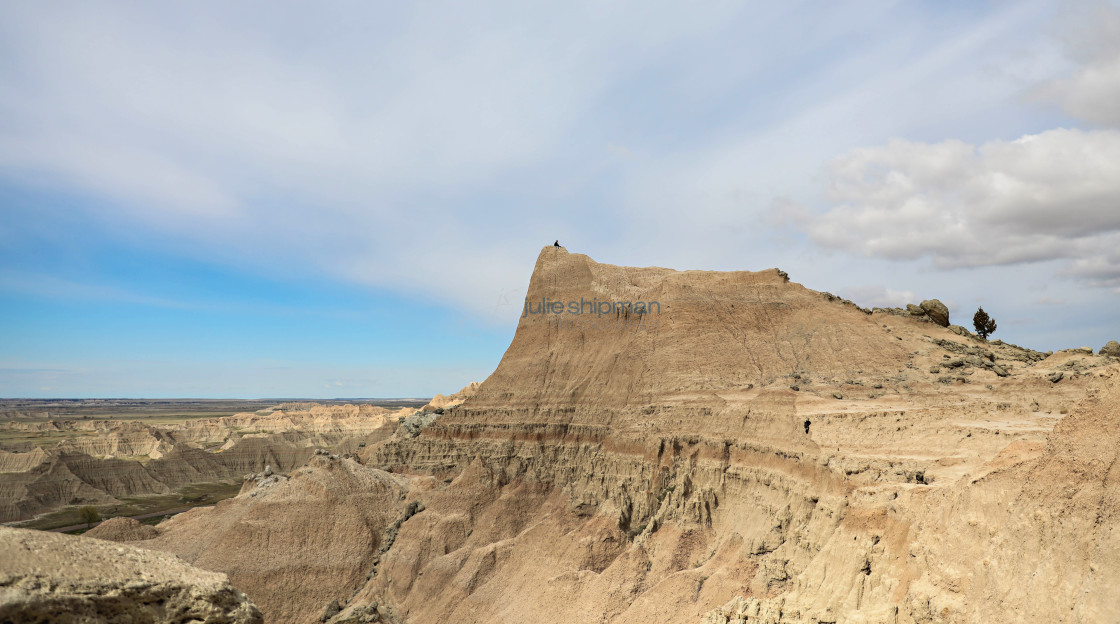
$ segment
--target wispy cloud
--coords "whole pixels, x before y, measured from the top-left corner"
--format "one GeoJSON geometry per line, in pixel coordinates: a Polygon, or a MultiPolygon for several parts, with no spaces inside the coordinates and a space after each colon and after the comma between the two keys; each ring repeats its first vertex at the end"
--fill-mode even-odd
{"type": "Polygon", "coordinates": [[[7,294],[70,301],[98,301],[184,309],[192,308],[196,309],[204,306],[186,302],[147,295],[108,285],[77,282],[48,274],[24,272],[0,268],[0,291],[7,294]]]}

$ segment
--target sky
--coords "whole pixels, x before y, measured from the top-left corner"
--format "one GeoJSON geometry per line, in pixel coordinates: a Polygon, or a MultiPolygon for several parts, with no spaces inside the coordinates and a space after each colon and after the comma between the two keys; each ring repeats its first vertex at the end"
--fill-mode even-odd
{"type": "Polygon", "coordinates": [[[1120,1],[615,2],[223,2],[0,2],[0,397],[421,397],[448,392],[489,375],[512,338],[535,258],[555,238],[570,250],[611,264],[721,270],[784,269],[795,282],[870,306],[895,306],[938,297],[963,326],[980,304],[998,321],[997,338],[1042,350],[1101,345],[1120,336],[1120,1]]]}

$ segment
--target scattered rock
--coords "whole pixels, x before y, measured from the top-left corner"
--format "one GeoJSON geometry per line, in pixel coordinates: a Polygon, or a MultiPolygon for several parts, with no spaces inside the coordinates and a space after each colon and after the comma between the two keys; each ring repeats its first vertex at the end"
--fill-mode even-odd
{"type": "Polygon", "coordinates": [[[836,399],[842,399],[844,398],[842,393],[838,392],[835,392],[831,395],[836,399]]]}
{"type": "Polygon", "coordinates": [[[1055,372],[1051,374],[1048,378],[1051,383],[1056,383],[1062,380],[1064,376],[1064,373],[1059,371],[1060,372],[1055,372]]]}
{"type": "Polygon", "coordinates": [[[941,368],[935,365],[930,367],[929,372],[933,374],[937,374],[941,372],[941,368]]]}
{"type": "Polygon", "coordinates": [[[961,326],[957,325],[949,325],[948,328],[949,330],[958,335],[965,336],[971,336],[972,334],[965,328],[961,326]]]}
{"type": "Polygon", "coordinates": [[[926,300],[921,302],[920,307],[929,317],[932,321],[944,327],[949,327],[949,310],[943,303],[936,299],[926,300]]]}
{"type": "Polygon", "coordinates": [[[1000,377],[1005,377],[1009,376],[1009,372],[1002,366],[998,365],[993,365],[991,368],[992,371],[1000,377]]]}
{"type": "Polygon", "coordinates": [[[1099,350],[1099,354],[1109,356],[1120,358],[1120,343],[1115,340],[1111,340],[1099,350]]]}

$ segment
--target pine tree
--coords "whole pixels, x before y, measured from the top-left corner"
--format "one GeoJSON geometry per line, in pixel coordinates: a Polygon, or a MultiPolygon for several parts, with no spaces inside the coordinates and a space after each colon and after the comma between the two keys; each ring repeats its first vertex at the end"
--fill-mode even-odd
{"type": "Polygon", "coordinates": [[[980,337],[987,341],[988,336],[995,332],[997,328],[996,322],[980,307],[975,314],[973,320],[975,330],[980,337]]]}

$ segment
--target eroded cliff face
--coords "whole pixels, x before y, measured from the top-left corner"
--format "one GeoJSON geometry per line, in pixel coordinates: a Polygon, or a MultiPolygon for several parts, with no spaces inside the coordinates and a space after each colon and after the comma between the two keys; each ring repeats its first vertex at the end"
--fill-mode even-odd
{"type": "MultiPolygon", "coordinates": [[[[273,591],[270,585],[296,586],[322,545],[314,537],[254,540],[249,548],[208,548],[205,560],[193,546],[266,531],[261,496],[247,490],[233,501],[159,525],[160,537],[142,543],[177,553],[201,566],[229,573],[272,621],[295,621],[317,612],[331,621],[468,622],[998,622],[1109,621],[1120,601],[1120,556],[1114,536],[1118,360],[1079,351],[1044,354],[1001,343],[988,343],[912,317],[868,311],[791,283],[778,270],[728,273],[613,267],[550,246],[541,252],[526,299],[559,313],[525,314],[499,367],[469,398],[421,428],[363,448],[361,469],[379,475],[331,494],[329,471],[301,483],[300,468],[269,499],[268,518],[316,517],[293,534],[313,537],[333,521],[315,510],[348,508],[347,497],[374,496],[362,513],[369,531],[333,531],[349,558],[339,586],[310,581],[296,597],[273,591]],[[582,300],[632,303],[588,316],[567,312],[582,300]],[[238,576],[247,559],[260,576],[238,576]]],[[[307,469],[323,472],[321,455],[307,469]]]]}

